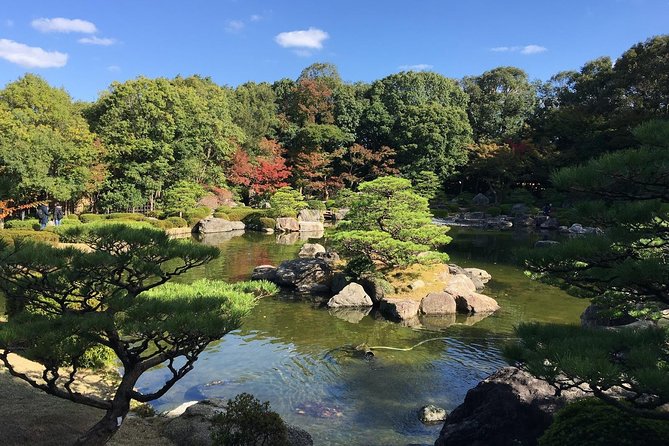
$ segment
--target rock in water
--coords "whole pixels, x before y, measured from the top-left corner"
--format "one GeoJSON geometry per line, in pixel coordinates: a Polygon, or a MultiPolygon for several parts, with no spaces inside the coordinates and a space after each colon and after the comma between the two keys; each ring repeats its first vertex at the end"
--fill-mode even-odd
{"type": "Polygon", "coordinates": [[[323,212],[319,210],[309,209],[304,209],[299,212],[298,221],[303,222],[322,222],[324,219],[323,212]]]}
{"type": "Polygon", "coordinates": [[[276,225],[275,229],[278,231],[287,232],[300,232],[300,224],[296,218],[288,217],[280,217],[276,219],[276,225]]]}
{"type": "Polygon", "coordinates": [[[380,304],[380,311],[392,319],[403,321],[406,320],[411,320],[417,317],[420,304],[420,302],[411,300],[391,299],[384,298],[380,304]]]}
{"type": "Polygon", "coordinates": [[[251,280],[267,280],[272,282],[276,282],[276,273],[277,267],[270,265],[261,265],[256,267],[255,267],[253,271],[251,276],[251,280]]]}
{"type": "Polygon", "coordinates": [[[331,267],[326,261],[316,258],[305,258],[285,261],[280,264],[276,271],[276,276],[275,283],[284,286],[294,288],[301,292],[320,293],[325,293],[329,292],[333,273],[331,267]]]}
{"type": "Polygon", "coordinates": [[[447,416],[447,411],[444,409],[431,404],[422,408],[419,412],[419,417],[421,421],[426,424],[438,423],[444,421],[447,416]]]}
{"type": "Polygon", "coordinates": [[[456,304],[455,300],[451,294],[444,292],[438,293],[430,293],[422,299],[420,306],[420,313],[428,315],[433,315],[456,314],[456,304]]]}
{"type": "Polygon", "coordinates": [[[367,294],[362,286],[356,283],[350,283],[344,287],[341,291],[330,299],[327,304],[329,308],[344,307],[371,307],[373,303],[369,295],[367,294]]]}
{"type": "Polygon", "coordinates": [[[320,253],[325,253],[326,249],[321,244],[315,243],[305,243],[302,247],[298,255],[299,257],[303,258],[316,257],[320,253]]]}

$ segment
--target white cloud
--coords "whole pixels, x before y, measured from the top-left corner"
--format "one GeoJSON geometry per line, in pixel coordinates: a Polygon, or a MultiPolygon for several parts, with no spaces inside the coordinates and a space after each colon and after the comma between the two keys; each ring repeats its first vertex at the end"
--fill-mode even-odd
{"type": "Polygon", "coordinates": [[[111,72],[117,72],[121,71],[121,67],[117,65],[111,65],[107,67],[107,70],[111,72]]]}
{"type": "Polygon", "coordinates": [[[0,39],[0,58],[6,59],[10,62],[28,68],[43,68],[62,67],[66,65],[68,58],[67,54],[55,51],[50,52],[38,47],[33,47],[7,39],[0,39]]]}
{"type": "Polygon", "coordinates": [[[14,25],[14,21],[10,19],[6,19],[5,21],[4,19],[4,25],[9,28],[13,27],[14,25]]]}
{"type": "Polygon", "coordinates": [[[41,32],[53,32],[68,33],[73,32],[91,34],[97,32],[96,26],[91,22],[79,19],[55,18],[40,18],[32,21],[31,26],[41,32]]]}
{"type": "Polygon", "coordinates": [[[414,65],[402,65],[398,68],[405,71],[424,71],[433,68],[433,65],[425,64],[416,64],[414,65]]]}
{"type": "Polygon", "coordinates": [[[528,45],[524,47],[523,47],[521,51],[521,54],[529,55],[541,53],[547,51],[547,48],[537,45],[528,45]]]}
{"type": "Polygon", "coordinates": [[[250,21],[252,22],[256,22],[262,20],[263,18],[262,16],[257,14],[254,14],[250,16],[250,21]]]}
{"type": "Polygon", "coordinates": [[[328,32],[315,28],[311,27],[307,30],[300,30],[280,33],[275,37],[275,41],[281,46],[287,48],[297,48],[320,49],[323,47],[323,41],[329,38],[328,32]]]}
{"type": "Polygon", "coordinates": [[[85,37],[78,39],[78,42],[84,44],[107,46],[113,45],[117,41],[112,38],[100,38],[96,36],[91,36],[89,37],[85,37]]]}
{"type": "Polygon", "coordinates": [[[229,32],[234,33],[240,32],[245,26],[244,22],[240,20],[231,20],[226,23],[225,29],[229,32]]]}
{"type": "Polygon", "coordinates": [[[541,53],[547,51],[547,48],[542,46],[531,44],[532,45],[520,46],[503,46],[490,48],[490,51],[495,52],[518,52],[524,55],[531,55],[541,53]]]}

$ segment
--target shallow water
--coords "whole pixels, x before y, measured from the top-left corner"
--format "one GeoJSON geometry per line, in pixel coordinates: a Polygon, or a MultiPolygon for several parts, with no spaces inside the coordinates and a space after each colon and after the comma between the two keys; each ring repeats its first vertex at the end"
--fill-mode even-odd
{"type": "MultiPolygon", "coordinates": [[[[287,422],[301,427],[312,433],[315,445],[385,445],[434,444],[441,426],[424,426],[417,420],[416,411],[423,405],[433,403],[451,410],[462,402],[468,389],[505,363],[500,352],[501,346],[513,336],[513,326],[521,321],[544,321],[576,323],[587,302],[567,296],[562,291],[528,280],[512,262],[512,252],[516,247],[531,246],[537,235],[515,232],[490,232],[461,229],[452,231],[454,240],[447,250],[452,261],[464,266],[475,266],[488,270],[494,277],[484,292],[497,299],[502,309],[488,318],[437,318],[423,321],[420,327],[405,327],[385,320],[375,313],[331,313],[314,302],[297,299],[290,295],[262,300],[239,329],[208,348],[191,372],[164,397],[154,402],[157,411],[168,410],[186,401],[207,398],[231,398],[242,392],[252,393],[262,401],[268,400],[287,422]],[[372,346],[407,348],[426,340],[430,340],[410,351],[378,349],[372,361],[360,357],[352,348],[362,343],[372,346]]],[[[278,244],[274,235],[249,234],[224,234],[204,241],[221,247],[221,258],[181,279],[187,282],[202,277],[235,281],[248,278],[255,265],[276,263],[295,257],[303,240],[283,240],[278,244]]],[[[168,374],[158,369],[144,375],[139,387],[155,388],[168,374]]]]}

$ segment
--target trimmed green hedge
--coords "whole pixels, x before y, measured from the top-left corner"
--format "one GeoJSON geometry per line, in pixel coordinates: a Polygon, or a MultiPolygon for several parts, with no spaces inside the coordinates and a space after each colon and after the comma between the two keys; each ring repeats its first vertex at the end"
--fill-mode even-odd
{"type": "Polygon", "coordinates": [[[65,220],[74,220],[78,221],[80,220],[78,215],[76,214],[69,214],[64,217],[65,220]]]}
{"type": "Polygon", "coordinates": [[[90,223],[96,221],[104,220],[105,216],[104,215],[96,214],[81,214],[79,218],[81,222],[86,223],[90,223]]]}
{"type": "Polygon", "coordinates": [[[230,220],[229,216],[227,213],[218,211],[214,213],[214,217],[217,218],[225,219],[226,220],[230,220]]]}
{"type": "Polygon", "coordinates": [[[10,229],[19,229],[30,230],[39,229],[40,225],[38,220],[33,218],[22,220],[17,219],[15,220],[9,220],[5,221],[5,228],[10,229]]]}
{"type": "Polygon", "coordinates": [[[309,209],[316,210],[326,210],[326,206],[322,201],[316,200],[308,200],[307,203],[309,209]]]}
{"type": "Polygon", "coordinates": [[[262,216],[266,216],[267,212],[266,210],[255,209],[247,207],[241,207],[230,209],[227,213],[230,221],[243,221],[249,216],[256,213],[262,216]]]}
{"type": "Polygon", "coordinates": [[[59,236],[57,233],[50,231],[38,231],[22,229],[4,229],[0,231],[0,239],[12,245],[15,239],[29,238],[31,239],[55,244],[59,242],[59,236]]]}

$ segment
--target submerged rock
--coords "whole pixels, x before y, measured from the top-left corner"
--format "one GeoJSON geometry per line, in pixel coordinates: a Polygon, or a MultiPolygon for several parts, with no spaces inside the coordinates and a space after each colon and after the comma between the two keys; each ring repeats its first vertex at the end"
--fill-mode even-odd
{"type": "Polygon", "coordinates": [[[431,404],[422,408],[419,412],[419,418],[423,423],[428,424],[438,423],[444,421],[447,416],[447,411],[440,407],[431,404]]]}
{"type": "Polygon", "coordinates": [[[333,316],[351,323],[358,323],[373,310],[370,305],[369,307],[333,307],[328,310],[329,314],[333,316]]]}

